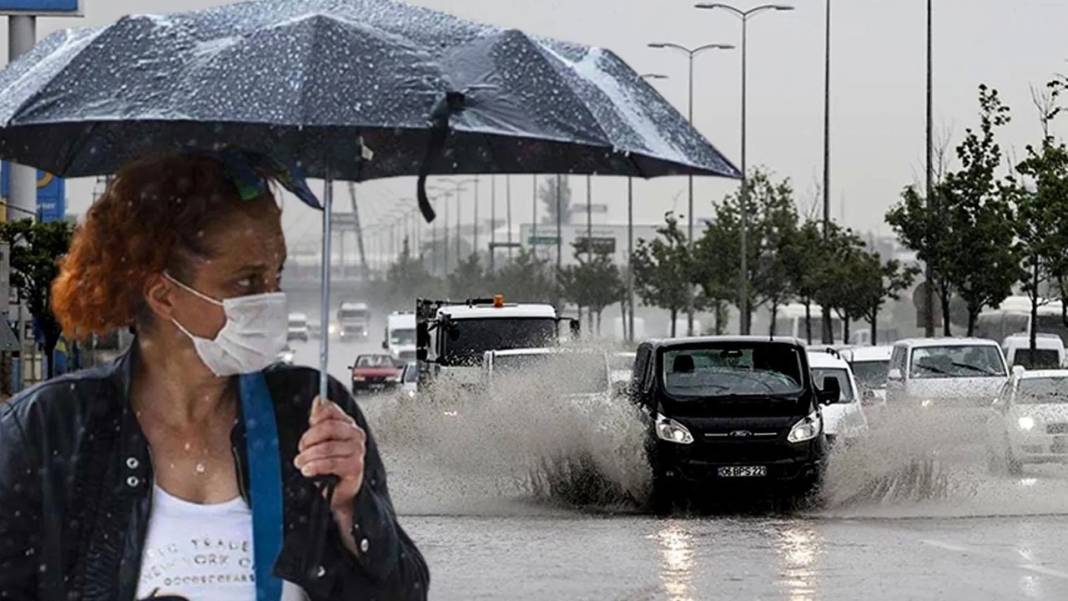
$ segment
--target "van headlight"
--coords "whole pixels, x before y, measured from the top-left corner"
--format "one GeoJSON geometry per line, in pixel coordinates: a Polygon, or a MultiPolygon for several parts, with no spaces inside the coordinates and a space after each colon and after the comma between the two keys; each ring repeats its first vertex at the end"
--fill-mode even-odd
{"type": "Polygon", "coordinates": [[[692,435],[688,429],[680,423],[657,413],[655,426],[657,437],[661,440],[677,444],[687,445],[692,444],[694,440],[692,435]]]}
{"type": "Polygon", "coordinates": [[[821,416],[819,412],[815,411],[795,424],[791,429],[788,435],[787,440],[792,443],[799,443],[811,440],[816,438],[821,434],[823,425],[821,416]]]}
{"type": "Polygon", "coordinates": [[[1018,428],[1024,431],[1028,431],[1032,430],[1035,426],[1035,421],[1033,417],[1028,416],[1025,416],[1018,418],[1017,423],[1018,428]]]}

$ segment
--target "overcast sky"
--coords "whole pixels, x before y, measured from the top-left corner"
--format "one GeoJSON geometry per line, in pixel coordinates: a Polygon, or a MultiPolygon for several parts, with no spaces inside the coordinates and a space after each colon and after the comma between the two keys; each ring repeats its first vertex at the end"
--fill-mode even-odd
{"type": "MultiPolygon", "coordinates": [[[[866,230],[885,230],[882,219],[904,185],[923,179],[925,0],[833,0],[832,151],[832,193],[835,217],[843,213],[846,225],[866,230]]],[[[1068,69],[1067,0],[935,0],[935,115],[939,128],[953,133],[954,145],[977,117],[976,88],[981,81],[1000,89],[1016,116],[1002,140],[1017,152],[1040,135],[1029,89],[1068,69]]],[[[793,181],[803,210],[813,204],[822,169],[824,0],[796,0],[796,12],[763,14],[750,23],[749,164],[762,165],[793,181]]],[[[655,85],[684,112],[686,96],[685,56],[645,47],[649,41],[670,41],[693,46],[711,42],[740,44],[740,23],[728,13],[696,10],[690,0],[417,0],[422,4],[472,19],[613,50],[640,72],[660,72],[672,78],[655,85]]],[[[740,161],[740,53],[728,51],[708,53],[697,59],[695,121],[701,132],[734,162],[740,161]]],[[[39,37],[62,27],[108,24],[126,13],[171,12],[223,4],[212,0],[85,0],[84,19],[40,19],[39,37]]],[[[685,179],[672,178],[639,183],[638,221],[659,221],[666,210],[686,211],[685,179]]],[[[363,185],[367,221],[389,211],[397,198],[414,195],[413,180],[400,179],[363,185]]],[[[625,184],[617,178],[597,179],[594,202],[610,204],[609,221],[625,220],[625,184]]],[[[713,203],[735,186],[721,180],[697,180],[697,217],[710,216],[713,203]]],[[[530,221],[531,188],[529,175],[512,179],[516,221],[530,221]]],[[[318,216],[292,204],[285,218],[291,237],[314,232],[318,216]]],[[[85,210],[90,186],[72,186],[72,210],[85,210]]],[[[737,0],[736,5],[747,9],[758,2],[737,0]]],[[[488,204],[487,183],[481,197],[488,204]]],[[[577,185],[580,201],[586,187],[577,185]]]]}

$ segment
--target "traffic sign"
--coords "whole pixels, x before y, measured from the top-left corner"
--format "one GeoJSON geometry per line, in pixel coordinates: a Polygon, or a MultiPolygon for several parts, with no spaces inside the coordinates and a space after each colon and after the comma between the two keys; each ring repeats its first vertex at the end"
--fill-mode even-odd
{"type": "MultiPolygon", "coordinates": [[[[64,220],[66,213],[65,180],[43,171],[37,171],[37,210],[39,219],[43,222],[64,220]]],[[[0,168],[0,194],[6,203],[9,196],[10,174],[10,164],[5,161],[0,168]]]]}
{"type": "Polygon", "coordinates": [[[82,0],[0,0],[0,15],[56,16],[82,16],[82,0]]]}

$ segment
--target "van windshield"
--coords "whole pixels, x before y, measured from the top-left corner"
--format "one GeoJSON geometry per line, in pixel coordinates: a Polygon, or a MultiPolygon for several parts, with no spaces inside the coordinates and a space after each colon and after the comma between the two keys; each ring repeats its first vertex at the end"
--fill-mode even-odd
{"type": "Polygon", "coordinates": [[[1006,372],[998,347],[991,345],[947,345],[915,348],[912,352],[910,377],[916,379],[999,377],[1005,376],[1006,372]]]}
{"type": "Polygon", "coordinates": [[[864,360],[851,363],[851,367],[858,382],[863,386],[876,390],[886,388],[889,369],[889,360],[876,360],[870,361],[864,360]]]}
{"type": "Polygon", "coordinates": [[[721,397],[754,396],[771,397],[796,395],[802,392],[802,365],[798,351],[790,345],[766,344],[751,345],[741,344],[725,348],[668,350],[663,355],[663,380],[666,393],[680,401],[721,397]]]}

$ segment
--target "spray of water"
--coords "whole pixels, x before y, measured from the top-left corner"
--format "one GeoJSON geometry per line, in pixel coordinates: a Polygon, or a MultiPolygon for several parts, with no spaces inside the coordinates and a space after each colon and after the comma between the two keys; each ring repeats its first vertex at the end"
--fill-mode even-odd
{"type": "Polygon", "coordinates": [[[531,501],[540,506],[574,506],[622,509],[638,506],[646,496],[651,474],[645,454],[645,430],[636,408],[625,399],[611,397],[605,381],[597,384],[589,379],[588,364],[563,357],[498,377],[489,390],[440,381],[414,398],[384,398],[364,403],[383,451],[391,461],[392,482],[407,481],[409,498],[418,498],[414,511],[499,511],[502,500],[529,509],[531,501]]]}

